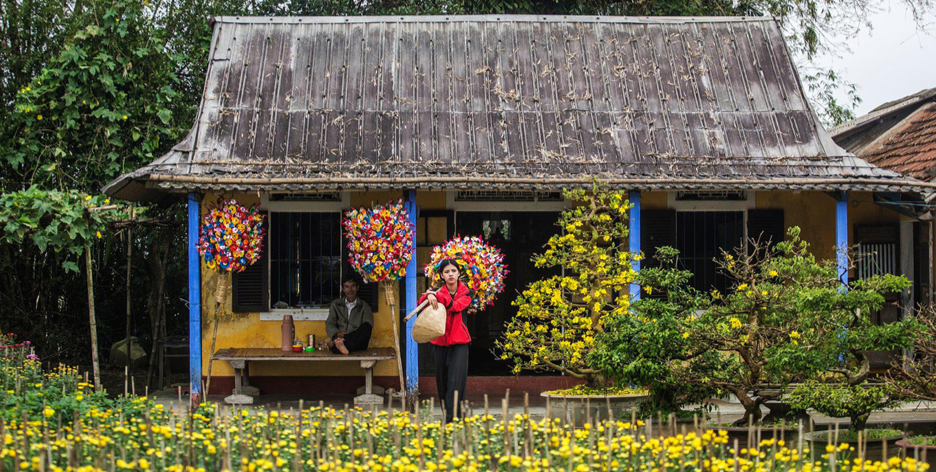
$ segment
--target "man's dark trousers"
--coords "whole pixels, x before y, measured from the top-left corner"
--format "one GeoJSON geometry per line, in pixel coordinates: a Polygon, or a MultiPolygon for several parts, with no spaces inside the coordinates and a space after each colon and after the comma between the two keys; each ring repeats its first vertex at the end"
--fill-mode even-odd
{"type": "MultiPolygon", "coordinates": [[[[346,334],[343,339],[345,347],[350,351],[359,351],[367,349],[372,332],[372,327],[370,323],[363,323],[357,330],[346,334]]],[[[331,351],[336,354],[340,353],[336,346],[332,346],[331,351]]]]}

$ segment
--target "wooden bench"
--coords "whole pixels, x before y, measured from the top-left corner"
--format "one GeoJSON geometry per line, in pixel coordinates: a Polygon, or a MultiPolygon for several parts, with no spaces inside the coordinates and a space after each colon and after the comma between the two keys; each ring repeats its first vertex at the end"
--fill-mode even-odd
{"type": "Polygon", "coordinates": [[[285,352],[278,348],[234,348],[218,350],[212,357],[216,360],[229,362],[234,371],[235,386],[233,394],[225,398],[225,402],[229,404],[253,404],[253,396],[259,393],[258,389],[249,385],[248,366],[250,362],[320,362],[353,361],[360,362],[361,367],[365,370],[365,385],[363,394],[354,397],[354,405],[383,404],[383,398],[373,393],[373,368],[379,360],[391,360],[396,358],[394,348],[384,347],[382,348],[372,348],[362,351],[353,351],[348,355],[335,354],[329,351],[301,352],[285,352]]]}

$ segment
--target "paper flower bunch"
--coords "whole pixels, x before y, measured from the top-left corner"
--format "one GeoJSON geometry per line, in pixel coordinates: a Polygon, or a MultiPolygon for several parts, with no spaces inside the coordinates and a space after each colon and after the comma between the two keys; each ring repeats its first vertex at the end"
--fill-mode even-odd
{"type": "Polygon", "coordinates": [[[200,230],[198,249],[208,267],[223,272],[240,272],[260,259],[265,232],[263,226],[264,215],[260,214],[254,206],[248,208],[238,204],[236,200],[219,199],[216,205],[204,216],[200,230]]]}
{"type": "Polygon", "coordinates": [[[493,303],[499,293],[503,292],[505,287],[504,282],[505,278],[508,273],[507,267],[503,262],[504,257],[498,248],[487,243],[479,237],[475,236],[465,237],[457,236],[440,246],[435,246],[429,262],[425,268],[425,274],[432,286],[440,286],[442,282],[438,264],[445,259],[454,259],[459,263],[466,278],[466,285],[475,292],[473,300],[468,312],[476,312],[493,303]]]}
{"type": "Polygon", "coordinates": [[[412,257],[414,229],[409,220],[409,213],[401,200],[394,203],[366,208],[351,209],[345,213],[342,223],[346,237],[350,265],[368,282],[380,282],[399,279],[405,276],[406,269],[412,257]]]}

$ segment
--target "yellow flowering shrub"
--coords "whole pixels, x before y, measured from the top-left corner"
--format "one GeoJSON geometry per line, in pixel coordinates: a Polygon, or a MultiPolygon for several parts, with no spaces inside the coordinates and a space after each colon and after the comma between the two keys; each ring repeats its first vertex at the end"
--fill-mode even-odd
{"type": "Polygon", "coordinates": [[[503,337],[495,343],[501,359],[512,363],[514,374],[524,369],[557,371],[593,383],[598,381],[599,371],[588,365],[588,356],[607,317],[628,312],[630,305],[628,285],[635,280],[636,274],[631,264],[641,256],[628,252],[627,210],[631,207],[625,192],[610,190],[596,186],[591,192],[580,190],[567,190],[563,195],[578,205],[562,213],[557,223],[561,231],[550,238],[544,252],[534,257],[535,266],[558,274],[530,283],[513,303],[519,313],[507,323],[503,337]]]}

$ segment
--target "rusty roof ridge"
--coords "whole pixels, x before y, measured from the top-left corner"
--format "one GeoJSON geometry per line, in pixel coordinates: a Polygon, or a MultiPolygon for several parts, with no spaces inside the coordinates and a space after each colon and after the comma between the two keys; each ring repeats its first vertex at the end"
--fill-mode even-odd
{"type": "Polygon", "coordinates": [[[892,105],[882,109],[878,109],[849,121],[833,127],[828,130],[830,134],[835,137],[863,126],[878,119],[912,105],[926,101],[936,96],[936,88],[932,88],[897,101],[892,105]]]}
{"type": "Polygon", "coordinates": [[[499,22],[503,23],[520,22],[594,23],[664,24],[749,22],[776,21],[772,15],[756,16],[629,16],[597,15],[538,15],[488,14],[486,15],[433,15],[335,16],[220,16],[212,18],[211,22],[250,24],[329,24],[360,23],[423,23],[456,22],[499,22]]]}

